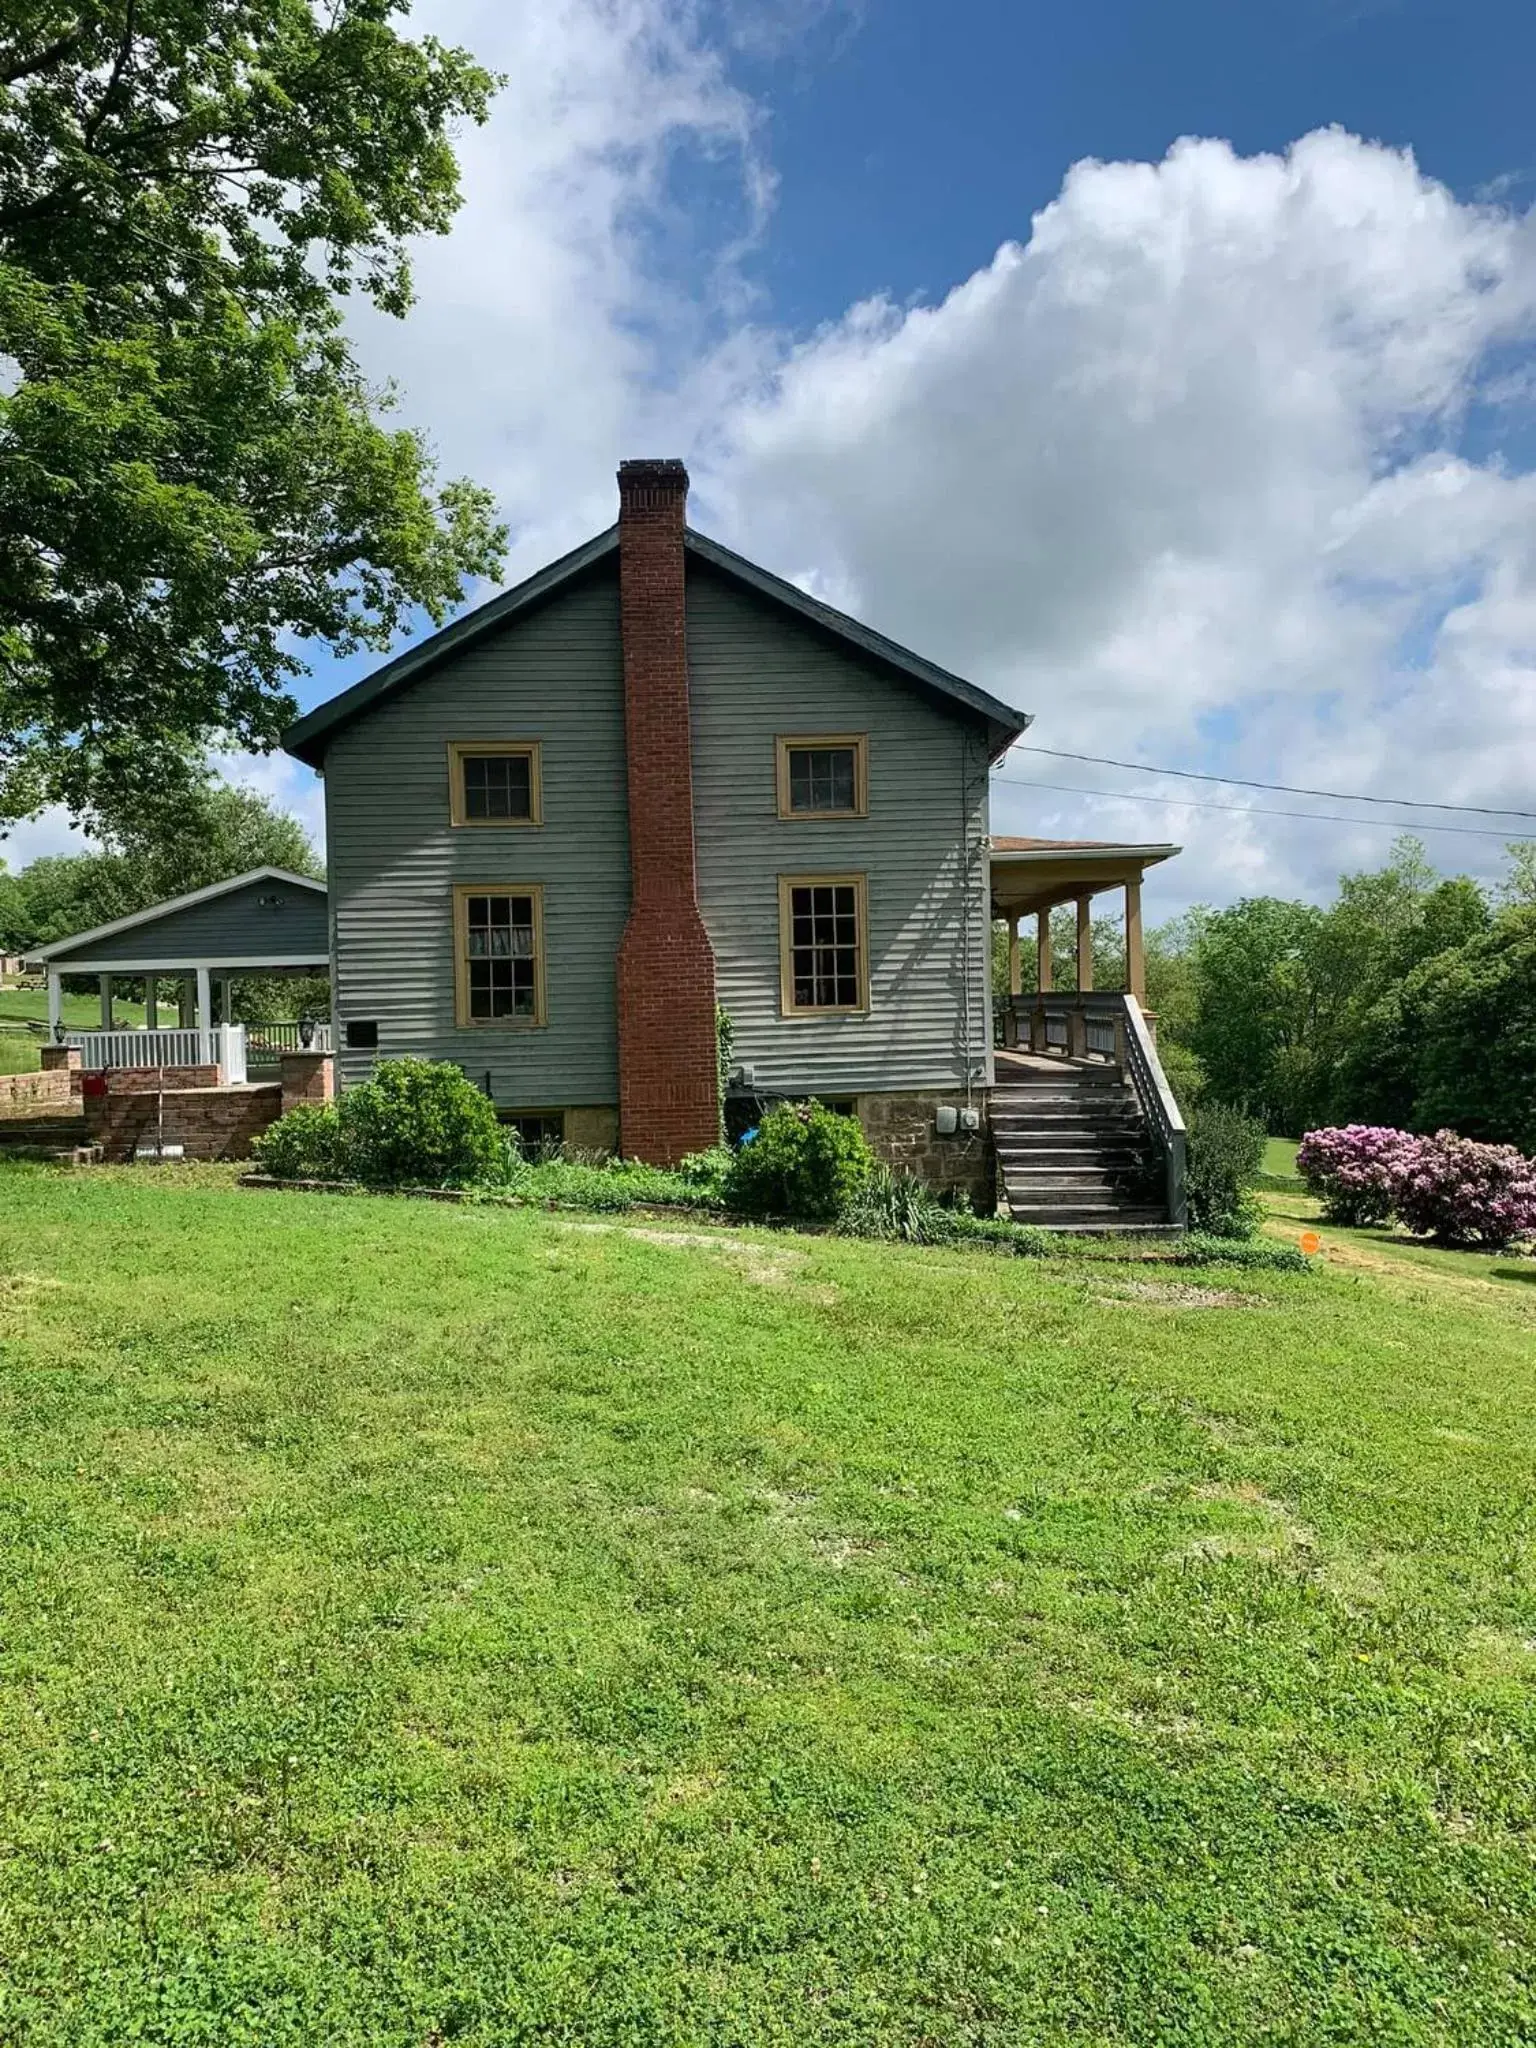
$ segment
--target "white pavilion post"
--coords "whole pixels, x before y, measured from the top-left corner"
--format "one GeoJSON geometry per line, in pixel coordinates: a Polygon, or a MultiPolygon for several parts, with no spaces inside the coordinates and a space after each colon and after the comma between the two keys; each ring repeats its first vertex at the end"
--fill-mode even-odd
{"type": "Polygon", "coordinates": [[[196,972],[197,1024],[200,1039],[199,1052],[201,1065],[212,1063],[217,1059],[213,1041],[211,973],[207,967],[197,967],[196,972]]]}
{"type": "Polygon", "coordinates": [[[100,1008],[100,1027],[105,1032],[110,1032],[113,1024],[112,1001],[112,974],[103,972],[99,976],[100,1008]]]}
{"type": "Polygon", "coordinates": [[[145,1023],[148,1030],[158,1029],[158,978],[152,974],[145,977],[145,1023]]]}
{"type": "Polygon", "coordinates": [[[50,1039],[58,1043],[59,1030],[62,1020],[62,984],[59,970],[50,966],[47,970],[46,982],[47,990],[47,1021],[50,1039]]]}

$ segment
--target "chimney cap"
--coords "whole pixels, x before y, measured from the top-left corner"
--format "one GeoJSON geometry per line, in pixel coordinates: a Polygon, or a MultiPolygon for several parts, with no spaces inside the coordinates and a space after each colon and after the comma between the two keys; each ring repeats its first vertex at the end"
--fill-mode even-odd
{"type": "Polygon", "coordinates": [[[689,486],[689,476],[684,462],[677,458],[642,458],[621,461],[617,472],[621,500],[634,490],[667,491],[685,496],[689,486]]]}

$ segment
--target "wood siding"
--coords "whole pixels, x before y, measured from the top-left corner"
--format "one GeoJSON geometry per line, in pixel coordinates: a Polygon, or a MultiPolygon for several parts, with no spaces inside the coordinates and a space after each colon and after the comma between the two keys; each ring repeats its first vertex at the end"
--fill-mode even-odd
{"type": "MultiPolygon", "coordinates": [[[[326,895],[270,877],[103,938],[87,941],[71,950],[78,961],[107,966],[114,962],[152,963],[168,968],[186,969],[201,961],[252,959],[306,962],[324,958],[328,952],[326,895]]],[[[70,971],[71,955],[61,954],[49,963],[62,971],[70,971]]]]}
{"type": "Polygon", "coordinates": [[[736,1058],[752,1067],[759,1092],[818,1091],[826,1095],[964,1086],[968,1064],[978,1085],[990,1077],[989,935],[982,842],[987,829],[987,762],[978,729],[823,639],[815,630],[694,561],[689,564],[688,623],[699,898],[716,956],[717,994],[734,1021],[736,1058]],[[781,1015],[779,875],[867,875],[870,1004],[867,1015],[781,1015]],[[780,818],[776,794],[776,739],[819,732],[868,734],[868,816],[826,821],[780,818]],[[967,924],[970,998],[967,1022],[967,924]]]}
{"type": "Polygon", "coordinates": [[[336,735],[325,764],[339,1070],[344,1085],[365,1078],[375,1058],[407,1053],[459,1062],[506,1107],[610,1105],[617,1101],[614,963],[628,905],[628,841],[616,565],[613,559],[336,735]],[[536,885],[542,889],[548,1020],[543,1028],[458,1027],[454,1018],[453,889],[467,883],[536,885]],[[448,741],[500,737],[541,741],[543,824],[512,829],[454,828],[450,822],[448,741]],[[347,1020],[377,1021],[378,1054],[345,1050],[347,1020]]]}

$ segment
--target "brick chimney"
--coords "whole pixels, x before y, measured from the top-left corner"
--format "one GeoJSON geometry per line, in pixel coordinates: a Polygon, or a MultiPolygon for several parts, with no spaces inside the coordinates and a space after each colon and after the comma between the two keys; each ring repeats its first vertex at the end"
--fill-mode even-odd
{"type": "Polygon", "coordinates": [[[621,1151],[628,1156],[666,1165],[716,1142],[718,1130],[714,957],[698,906],[694,847],[690,714],[686,650],[684,529],[688,475],[680,460],[640,460],[619,465],[619,554],[631,870],[631,908],[618,954],[617,989],[621,1151]]]}

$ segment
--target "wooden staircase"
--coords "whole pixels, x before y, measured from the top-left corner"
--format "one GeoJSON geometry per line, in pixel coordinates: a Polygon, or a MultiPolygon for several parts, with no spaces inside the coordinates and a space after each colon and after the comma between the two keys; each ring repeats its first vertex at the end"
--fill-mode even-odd
{"type": "Polygon", "coordinates": [[[1115,1066],[1072,1063],[1064,1060],[1023,1070],[1016,1065],[1004,1076],[1000,1060],[998,1085],[991,1091],[990,1114],[1006,1211],[1017,1222],[1077,1233],[1173,1234],[1155,1145],[1132,1087],[1115,1066]]]}

